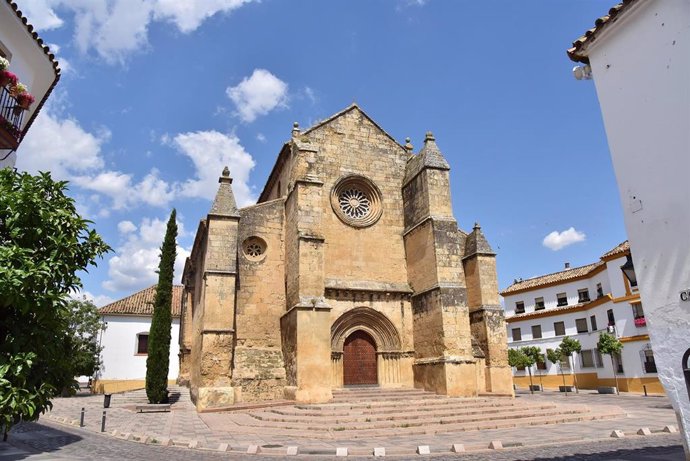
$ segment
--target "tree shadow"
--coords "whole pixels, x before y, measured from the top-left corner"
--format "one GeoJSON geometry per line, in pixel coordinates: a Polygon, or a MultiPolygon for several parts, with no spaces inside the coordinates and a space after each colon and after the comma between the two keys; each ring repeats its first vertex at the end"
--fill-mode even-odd
{"type": "Polygon", "coordinates": [[[6,456],[2,456],[2,461],[19,460],[25,459],[38,453],[49,453],[54,452],[65,446],[78,442],[83,439],[81,436],[63,431],[57,428],[51,427],[35,422],[24,422],[13,427],[9,433],[8,442],[0,442],[14,447],[20,451],[25,451],[26,453],[11,454],[6,456]]]}

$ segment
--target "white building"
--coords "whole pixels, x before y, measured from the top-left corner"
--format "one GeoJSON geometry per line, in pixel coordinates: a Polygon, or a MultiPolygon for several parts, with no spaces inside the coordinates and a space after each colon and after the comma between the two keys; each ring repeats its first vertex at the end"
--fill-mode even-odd
{"type": "MultiPolygon", "coordinates": [[[[18,98],[12,94],[12,85],[7,83],[0,87],[0,168],[8,167],[13,168],[16,162],[16,151],[30,126],[60,78],[60,70],[54,56],[22,14],[13,0],[0,0],[0,57],[9,61],[9,68],[5,70],[15,75],[19,81],[28,87],[28,91],[36,100],[27,109],[23,109],[17,104],[18,98]]],[[[0,84],[4,81],[0,77],[0,84]]]]}
{"type": "MultiPolygon", "coordinates": [[[[135,389],[145,388],[146,363],[148,348],[148,338],[152,317],[156,287],[155,285],[105,306],[99,310],[102,318],[108,325],[102,335],[101,342],[103,347],[102,356],[103,366],[93,388],[98,392],[112,393],[135,389]]],[[[173,385],[179,373],[178,344],[180,316],[182,304],[182,286],[174,286],[172,302],[172,324],[168,378],[173,385]]]]}
{"type": "Polygon", "coordinates": [[[690,286],[690,214],[687,210],[690,202],[690,90],[690,0],[627,0],[610,10],[608,15],[598,20],[593,28],[575,42],[568,52],[571,59],[590,66],[600,104],[624,213],[626,227],[634,257],[641,294],[648,316],[649,332],[661,380],[683,427],[686,458],[690,460],[690,400],[689,396],[690,312],[687,291],[690,286]]]}
{"type": "MultiPolygon", "coordinates": [[[[601,356],[596,348],[600,332],[607,331],[614,333],[624,345],[621,356],[614,358],[620,391],[642,392],[645,388],[651,393],[662,393],[663,389],[658,381],[653,353],[650,345],[645,316],[637,287],[624,274],[621,268],[628,263],[630,252],[628,242],[624,242],[605,254],[595,263],[516,282],[503,291],[508,332],[508,346],[515,349],[525,346],[538,346],[545,355],[547,349],[556,349],[565,336],[579,340],[583,352],[573,355],[573,368],[564,363],[567,385],[573,385],[575,373],[578,386],[584,389],[595,389],[600,386],[613,386],[615,381],[611,356],[601,356]]],[[[534,385],[543,383],[544,388],[556,388],[564,383],[556,365],[546,360],[534,379],[534,385]]],[[[528,371],[514,369],[514,383],[525,389],[529,384],[528,371]]]]}

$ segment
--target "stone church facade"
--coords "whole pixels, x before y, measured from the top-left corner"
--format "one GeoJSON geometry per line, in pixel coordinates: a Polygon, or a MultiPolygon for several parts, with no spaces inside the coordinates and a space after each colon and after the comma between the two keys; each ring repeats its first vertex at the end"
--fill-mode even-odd
{"type": "Polygon", "coordinates": [[[234,199],[230,174],[225,169],[211,210],[199,225],[191,255],[186,261],[183,277],[185,295],[180,332],[180,381],[188,384],[198,410],[240,402],[289,398],[304,402],[323,402],[332,398],[332,389],[349,385],[418,388],[453,396],[473,396],[487,392],[512,395],[512,376],[507,361],[506,330],[499,300],[494,253],[477,225],[469,234],[459,229],[451,208],[449,166],[430,132],[416,155],[410,143],[400,145],[355,104],[304,132],[295,123],[290,140],[285,143],[256,205],[238,209],[234,199]]]}

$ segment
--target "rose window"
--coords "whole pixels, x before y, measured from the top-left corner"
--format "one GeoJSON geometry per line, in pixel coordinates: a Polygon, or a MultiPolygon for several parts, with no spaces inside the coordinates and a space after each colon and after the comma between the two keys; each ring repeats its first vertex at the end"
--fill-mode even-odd
{"type": "Polygon", "coordinates": [[[357,219],[365,217],[370,211],[370,201],[364,193],[360,190],[354,188],[343,191],[340,195],[339,199],[340,207],[344,214],[345,214],[351,218],[357,219]]]}
{"type": "Polygon", "coordinates": [[[246,258],[251,261],[260,261],[264,259],[267,246],[265,241],[259,237],[253,236],[248,238],[243,242],[242,247],[243,252],[246,258]]]}
{"type": "Polygon", "coordinates": [[[341,221],[349,226],[361,228],[370,226],[377,222],[381,216],[383,211],[381,204],[382,199],[380,191],[372,181],[362,176],[356,175],[348,175],[343,177],[336,183],[331,191],[331,204],[334,212],[341,221]]]}
{"type": "Polygon", "coordinates": [[[259,244],[255,243],[252,243],[247,246],[247,250],[246,251],[249,256],[254,257],[259,257],[263,253],[263,249],[259,244]]]}

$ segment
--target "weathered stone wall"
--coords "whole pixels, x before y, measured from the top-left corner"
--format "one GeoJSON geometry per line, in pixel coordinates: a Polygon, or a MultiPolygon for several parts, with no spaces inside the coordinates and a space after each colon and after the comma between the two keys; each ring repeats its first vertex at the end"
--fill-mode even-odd
{"type": "Polygon", "coordinates": [[[323,210],[323,221],[322,232],[325,239],[324,258],[325,277],[329,279],[384,282],[403,284],[407,283],[404,245],[402,235],[404,223],[402,202],[399,197],[408,156],[405,150],[359,111],[353,109],[327,124],[308,132],[305,136],[318,151],[311,171],[323,184],[323,193],[320,205],[323,210]],[[381,204],[383,212],[377,223],[367,228],[356,228],[342,222],[331,208],[330,192],[339,179],[348,174],[361,175],[371,180],[381,192],[381,204]]]}
{"type": "Polygon", "coordinates": [[[233,386],[241,389],[241,401],[250,401],[282,398],[285,384],[285,369],[282,355],[280,325],[280,316],[284,313],[286,300],[285,293],[284,224],[284,200],[277,199],[240,210],[238,263],[239,269],[236,315],[235,319],[236,337],[233,372],[233,386]],[[253,237],[258,237],[266,243],[265,253],[259,258],[253,258],[245,254],[244,242],[253,237]]]}
{"type": "Polygon", "coordinates": [[[464,261],[464,267],[467,283],[468,303],[471,310],[484,305],[500,305],[496,272],[495,256],[476,255],[475,257],[469,258],[464,261]]]}
{"type": "Polygon", "coordinates": [[[428,220],[411,230],[405,237],[407,260],[407,269],[409,276],[409,282],[413,290],[418,293],[432,287],[437,284],[437,270],[436,253],[434,243],[434,232],[432,220],[428,220]]]}

